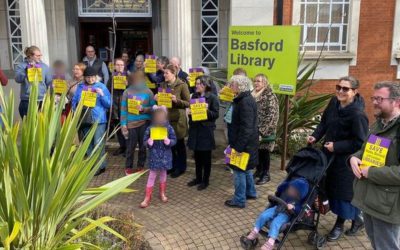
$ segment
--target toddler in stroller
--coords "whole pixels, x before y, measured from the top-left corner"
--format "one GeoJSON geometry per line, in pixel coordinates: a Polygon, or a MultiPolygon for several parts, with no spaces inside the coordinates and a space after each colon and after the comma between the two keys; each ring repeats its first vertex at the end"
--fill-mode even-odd
{"type": "Polygon", "coordinates": [[[261,229],[266,223],[270,223],[268,235],[269,238],[261,248],[261,250],[272,250],[274,246],[275,242],[279,235],[282,226],[289,222],[292,217],[301,212],[302,204],[307,196],[309,189],[309,185],[306,179],[302,178],[297,178],[292,180],[283,182],[278,186],[276,194],[277,197],[271,197],[272,200],[276,201],[273,206],[269,207],[260,214],[255,223],[255,226],[251,232],[246,236],[242,236],[240,240],[241,244],[244,249],[253,249],[258,243],[258,236],[261,229]]]}

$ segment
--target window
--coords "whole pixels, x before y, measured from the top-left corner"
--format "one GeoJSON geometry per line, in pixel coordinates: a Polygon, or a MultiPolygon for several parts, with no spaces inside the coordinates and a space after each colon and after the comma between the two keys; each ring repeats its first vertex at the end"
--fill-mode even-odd
{"type": "Polygon", "coordinates": [[[202,65],[211,68],[218,68],[218,48],[219,38],[218,34],[219,29],[218,25],[219,25],[218,19],[219,5],[218,0],[202,0],[201,4],[201,37],[202,65]]]}
{"type": "Polygon", "coordinates": [[[22,38],[21,24],[20,15],[19,4],[19,0],[7,0],[7,13],[9,33],[10,45],[11,56],[12,62],[12,67],[23,61],[24,55],[23,51],[22,38]]]}
{"type": "Polygon", "coordinates": [[[311,51],[322,51],[320,50],[335,52],[348,52],[349,48],[348,49],[349,4],[350,0],[301,0],[300,5],[300,24],[303,27],[301,37],[303,43],[302,50],[311,51]]]}
{"type": "Polygon", "coordinates": [[[79,16],[84,17],[108,17],[112,15],[113,9],[113,4],[115,4],[115,17],[152,17],[151,6],[151,0],[78,0],[79,12],[79,16]]]}

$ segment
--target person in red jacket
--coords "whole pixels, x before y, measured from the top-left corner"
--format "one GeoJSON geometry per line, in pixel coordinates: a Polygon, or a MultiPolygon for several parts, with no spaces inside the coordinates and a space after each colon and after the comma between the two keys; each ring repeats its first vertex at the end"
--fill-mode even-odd
{"type": "Polygon", "coordinates": [[[0,81],[2,86],[6,86],[8,82],[8,79],[1,69],[0,67],[0,81]]]}

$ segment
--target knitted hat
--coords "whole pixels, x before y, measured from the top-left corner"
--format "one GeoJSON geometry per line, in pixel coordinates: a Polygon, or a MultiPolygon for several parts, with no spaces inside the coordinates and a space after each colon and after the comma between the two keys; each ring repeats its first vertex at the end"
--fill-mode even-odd
{"type": "Polygon", "coordinates": [[[84,77],[92,76],[96,76],[97,74],[96,70],[92,67],[88,66],[90,67],[87,67],[84,71],[84,77]]]}

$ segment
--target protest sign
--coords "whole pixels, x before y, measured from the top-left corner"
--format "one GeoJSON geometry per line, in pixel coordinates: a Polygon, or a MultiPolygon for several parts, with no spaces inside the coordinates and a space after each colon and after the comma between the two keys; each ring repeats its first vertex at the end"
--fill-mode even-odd
{"type": "Polygon", "coordinates": [[[167,89],[160,88],[159,87],[157,97],[158,95],[158,100],[157,102],[159,106],[164,106],[168,108],[172,108],[172,98],[171,89],[167,88],[167,89]]]}
{"type": "Polygon", "coordinates": [[[228,164],[238,167],[240,169],[245,171],[247,169],[247,165],[249,160],[250,155],[249,154],[245,152],[239,153],[237,151],[230,147],[228,147],[225,151],[225,163],[228,164]]]}
{"type": "Polygon", "coordinates": [[[195,87],[195,82],[197,77],[202,76],[204,73],[202,68],[189,68],[189,86],[191,87],[195,87]]]}
{"type": "Polygon", "coordinates": [[[221,101],[230,102],[232,102],[234,98],[234,93],[232,89],[226,86],[224,87],[223,87],[219,93],[219,97],[221,101]]]}
{"type": "Polygon", "coordinates": [[[127,85],[127,77],[125,72],[121,73],[118,73],[114,72],[113,77],[113,79],[114,89],[119,90],[125,90],[127,85]]]}
{"type": "Polygon", "coordinates": [[[190,101],[190,105],[192,121],[201,121],[206,120],[208,119],[207,114],[207,104],[205,98],[199,98],[197,99],[191,99],[190,101]]]}
{"type": "Polygon", "coordinates": [[[245,69],[249,77],[253,77],[259,73],[264,73],[268,78],[274,92],[278,94],[294,95],[296,91],[298,60],[300,36],[300,26],[231,26],[229,30],[228,51],[228,76],[230,77],[235,69],[239,67],[245,69]]]}
{"type": "Polygon", "coordinates": [[[42,73],[42,69],[40,64],[33,65],[35,66],[29,64],[27,70],[27,77],[29,82],[32,83],[36,81],[40,82],[43,81],[42,73]]]}
{"type": "Polygon", "coordinates": [[[67,83],[64,75],[56,75],[52,77],[54,78],[53,79],[52,83],[53,85],[54,93],[59,94],[64,94],[67,90],[67,83]]]}
{"type": "Polygon", "coordinates": [[[154,140],[163,140],[168,137],[168,132],[166,127],[152,127],[150,130],[150,138],[154,140]]]}
{"type": "Polygon", "coordinates": [[[83,100],[83,105],[87,107],[91,107],[92,108],[96,106],[97,98],[97,94],[95,88],[90,87],[86,86],[84,86],[83,89],[81,96],[81,100],[83,100]]]}
{"type": "Polygon", "coordinates": [[[143,100],[140,97],[132,95],[128,95],[127,103],[128,107],[128,113],[132,114],[139,115],[140,111],[140,107],[142,103],[143,100]]]}
{"type": "Polygon", "coordinates": [[[385,166],[386,160],[386,158],[391,141],[389,139],[371,134],[365,146],[361,162],[362,162],[360,168],[371,167],[381,167],[385,166]]]}
{"type": "Polygon", "coordinates": [[[156,56],[154,55],[146,55],[145,58],[145,73],[155,73],[157,72],[156,63],[156,56]]]}

